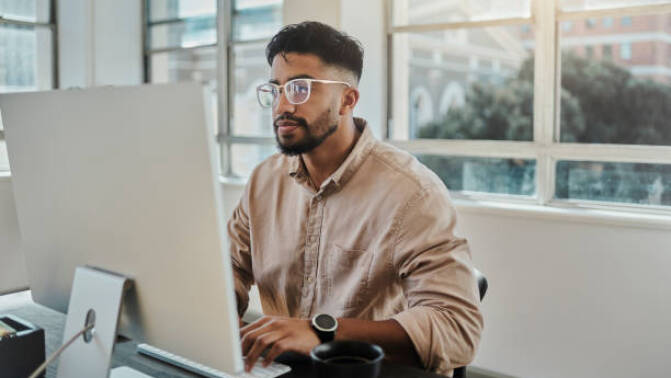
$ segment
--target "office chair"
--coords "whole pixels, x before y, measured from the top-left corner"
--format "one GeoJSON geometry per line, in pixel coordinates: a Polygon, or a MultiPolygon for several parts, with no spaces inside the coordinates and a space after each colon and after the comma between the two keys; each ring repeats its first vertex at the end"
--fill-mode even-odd
{"type": "MultiPolygon", "coordinates": [[[[482,301],[486,293],[488,287],[488,283],[486,277],[478,270],[474,268],[474,272],[477,280],[478,286],[479,291],[480,301],[482,301]]],[[[454,369],[453,378],[466,378],[466,365],[458,368],[454,369]]]]}

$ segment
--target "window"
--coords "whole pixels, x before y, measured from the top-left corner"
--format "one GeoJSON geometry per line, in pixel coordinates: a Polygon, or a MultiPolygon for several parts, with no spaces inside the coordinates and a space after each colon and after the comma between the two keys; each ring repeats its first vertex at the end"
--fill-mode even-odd
{"type": "MultiPolygon", "coordinates": [[[[624,43],[620,45],[620,55],[621,59],[626,60],[630,60],[632,57],[632,47],[631,43],[624,43]]],[[[671,53],[670,56],[671,58],[671,53]]]]}
{"type": "Polygon", "coordinates": [[[612,17],[605,17],[603,20],[603,26],[606,28],[611,28],[613,25],[614,21],[612,17]]]}
{"type": "MultiPolygon", "coordinates": [[[[47,0],[35,0],[31,1],[17,0],[1,0],[0,5],[0,93],[27,91],[46,90],[57,87],[56,60],[55,44],[53,40],[56,27],[55,16],[51,1],[47,0]]],[[[0,172],[9,171],[9,167],[2,123],[0,117],[0,172]]]]}
{"type": "Polygon", "coordinates": [[[217,123],[217,137],[221,145],[222,171],[223,175],[244,177],[248,175],[252,167],[275,151],[270,110],[263,110],[257,105],[255,88],[259,84],[268,80],[269,68],[265,58],[265,47],[271,36],[281,28],[282,0],[234,0],[221,2],[216,0],[146,0],[146,5],[145,78],[147,82],[170,82],[186,80],[203,82],[210,90],[213,116],[217,123]],[[218,12],[217,3],[226,4],[230,9],[218,12]],[[220,82],[229,84],[224,87],[218,87],[220,82]]]}
{"type": "Polygon", "coordinates": [[[612,60],[613,55],[612,50],[612,46],[610,45],[607,45],[603,46],[602,54],[602,58],[605,60],[612,60]]]}
{"type": "Polygon", "coordinates": [[[392,4],[391,51],[388,136],[391,142],[410,151],[437,173],[457,197],[496,198],[565,206],[592,204],[627,207],[643,206],[665,212],[671,210],[671,128],[667,127],[671,114],[671,49],[661,48],[671,35],[666,26],[671,23],[671,0],[597,0],[593,1],[555,0],[532,0],[512,13],[496,11],[510,2],[500,1],[394,0],[392,4]],[[463,33],[463,40],[444,38],[447,31],[463,33]],[[437,53],[444,57],[440,62],[425,58],[437,53]],[[622,26],[637,25],[631,30],[614,25],[614,20],[620,20],[622,26]]]}

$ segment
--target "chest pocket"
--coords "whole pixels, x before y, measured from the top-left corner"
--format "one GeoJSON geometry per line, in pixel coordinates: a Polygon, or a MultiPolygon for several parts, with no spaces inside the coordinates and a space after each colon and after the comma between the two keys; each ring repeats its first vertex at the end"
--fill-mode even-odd
{"type": "Polygon", "coordinates": [[[326,286],[326,292],[328,296],[329,307],[342,309],[362,306],[366,297],[368,296],[368,287],[370,271],[373,255],[373,251],[360,250],[354,249],[347,249],[333,243],[328,250],[329,252],[323,263],[323,269],[320,275],[322,285],[326,286]]]}

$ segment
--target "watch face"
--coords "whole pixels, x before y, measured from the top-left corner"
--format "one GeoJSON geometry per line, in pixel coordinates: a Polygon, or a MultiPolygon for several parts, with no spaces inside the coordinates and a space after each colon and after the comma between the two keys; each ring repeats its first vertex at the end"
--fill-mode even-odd
{"type": "Polygon", "coordinates": [[[330,331],[334,329],[336,327],[337,323],[335,318],[327,314],[319,314],[314,318],[314,322],[315,326],[321,330],[326,331],[330,331]]]}

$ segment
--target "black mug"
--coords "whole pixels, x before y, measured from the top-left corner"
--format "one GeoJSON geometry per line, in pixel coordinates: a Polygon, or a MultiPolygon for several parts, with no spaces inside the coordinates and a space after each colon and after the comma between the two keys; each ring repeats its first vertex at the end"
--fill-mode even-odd
{"type": "Polygon", "coordinates": [[[332,341],[313,348],[310,355],[319,378],[377,378],[379,374],[384,354],[382,348],[377,345],[358,341],[332,341]]]}

